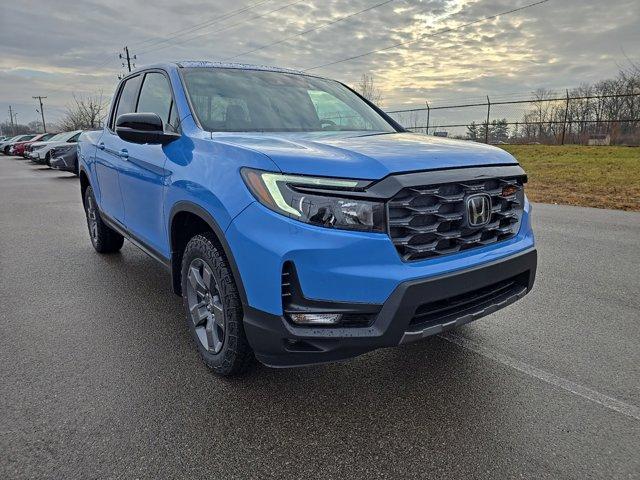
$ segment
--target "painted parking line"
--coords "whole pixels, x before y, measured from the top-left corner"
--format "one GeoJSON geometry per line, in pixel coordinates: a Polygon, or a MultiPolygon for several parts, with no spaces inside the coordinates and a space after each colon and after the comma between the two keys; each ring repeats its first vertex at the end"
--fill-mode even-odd
{"type": "Polygon", "coordinates": [[[640,421],[640,408],[604,394],[554,374],[538,368],[499,352],[481,345],[479,343],[451,332],[447,332],[439,335],[439,337],[449,342],[507,366],[578,396],[617,412],[640,421]]]}

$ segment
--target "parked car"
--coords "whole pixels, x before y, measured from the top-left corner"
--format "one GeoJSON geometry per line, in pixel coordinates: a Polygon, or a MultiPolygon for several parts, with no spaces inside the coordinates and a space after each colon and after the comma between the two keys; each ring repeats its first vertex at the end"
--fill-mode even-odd
{"type": "Polygon", "coordinates": [[[72,172],[78,176],[77,142],[72,143],[67,143],[56,146],[51,150],[50,157],[50,165],[52,169],[72,172]]]}
{"type": "Polygon", "coordinates": [[[40,141],[46,141],[55,135],[55,133],[41,133],[43,134],[38,134],[26,141],[19,141],[13,145],[13,155],[20,156],[25,156],[25,150],[28,145],[35,142],[40,141]]]}
{"type": "Polygon", "coordinates": [[[5,138],[4,140],[0,141],[0,151],[4,153],[4,147],[14,141],[18,141],[23,135],[15,135],[17,136],[9,137],[5,138]]]}
{"type": "Polygon", "coordinates": [[[0,143],[0,148],[2,152],[6,155],[11,155],[10,150],[13,145],[18,142],[23,141],[29,140],[35,136],[35,134],[23,134],[21,135],[17,135],[11,138],[0,143]]]}
{"type": "Polygon", "coordinates": [[[91,242],[97,253],[117,253],[126,238],[169,269],[174,292],[182,296],[188,327],[204,362],[219,375],[244,372],[255,357],[266,365],[284,367],[343,360],[379,348],[415,341],[478,319],[522,298],[533,287],[537,260],[523,170],[509,153],[496,147],[407,132],[380,109],[341,83],[294,71],[202,62],[154,65],[131,73],[119,83],[105,130],[83,134],[79,140],[80,184],[91,242]]]}
{"type": "Polygon", "coordinates": [[[75,131],[59,133],[45,142],[38,142],[33,144],[32,149],[29,153],[28,158],[37,163],[49,165],[51,155],[51,151],[53,148],[64,144],[77,142],[82,130],[75,130],[75,131]]]}

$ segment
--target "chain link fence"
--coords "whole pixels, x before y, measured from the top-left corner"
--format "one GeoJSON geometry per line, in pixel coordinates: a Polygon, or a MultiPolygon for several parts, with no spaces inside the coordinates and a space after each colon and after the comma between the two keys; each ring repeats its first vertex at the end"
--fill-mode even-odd
{"type": "Polygon", "coordinates": [[[525,100],[493,101],[488,97],[482,102],[452,105],[430,105],[427,101],[424,107],[386,111],[397,121],[409,130],[440,136],[465,139],[494,144],[557,144],[608,145],[640,145],[640,92],[602,95],[571,96],[568,90],[565,95],[554,94],[550,92],[535,94],[534,98],[525,100]]]}

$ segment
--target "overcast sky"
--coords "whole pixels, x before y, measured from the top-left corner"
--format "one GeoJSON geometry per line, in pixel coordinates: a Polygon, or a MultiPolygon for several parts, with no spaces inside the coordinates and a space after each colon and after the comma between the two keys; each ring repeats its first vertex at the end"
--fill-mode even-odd
{"type": "MultiPolygon", "coordinates": [[[[364,71],[372,74],[382,91],[386,108],[423,104],[426,99],[435,105],[482,97],[525,93],[540,87],[559,89],[615,76],[620,65],[629,64],[626,57],[640,62],[640,0],[557,0],[429,38],[432,33],[531,3],[536,0],[394,0],[345,20],[259,51],[237,57],[234,61],[306,69],[402,42],[411,43],[350,61],[312,70],[316,74],[336,78],[353,86],[364,71]]],[[[0,120],[7,120],[9,103],[17,111],[20,124],[37,119],[35,95],[46,95],[45,111],[51,121],[61,116],[73,93],[87,95],[101,90],[110,97],[122,68],[116,55],[128,44],[138,66],[166,60],[187,59],[219,60],[229,58],[379,4],[384,0],[153,0],[22,0],[3,2],[0,19],[0,120]]]]}

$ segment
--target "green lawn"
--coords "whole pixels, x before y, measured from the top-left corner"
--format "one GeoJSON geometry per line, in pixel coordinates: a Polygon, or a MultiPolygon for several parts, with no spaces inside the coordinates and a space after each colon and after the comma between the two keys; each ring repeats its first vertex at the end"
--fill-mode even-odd
{"type": "Polygon", "coordinates": [[[640,147],[572,146],[512,145],[502,147],[518,159],[528,174],[527,194],[532,201],[616,209],[640,211],[640,147]]]}

